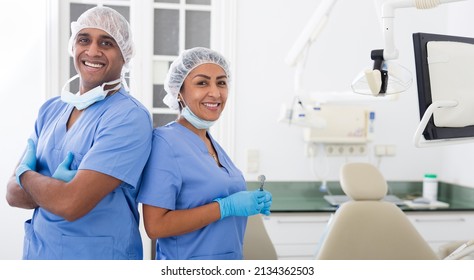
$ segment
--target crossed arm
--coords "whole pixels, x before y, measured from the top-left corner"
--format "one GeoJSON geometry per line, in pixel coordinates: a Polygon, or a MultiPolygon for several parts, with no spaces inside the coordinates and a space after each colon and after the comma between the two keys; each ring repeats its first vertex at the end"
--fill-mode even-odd
{"type": "Polygon", "coordinates": [[[21,179],[23,189],[18,185],[14,175],[9,181],[7,188],[7,201],[11,206],[29,209],[35,208],[40,206],[48,211],[64,218],[69,221],[73,221],[82,217],[94,208],[107,194],[111,192],[120,185],[121,181],[113,177],[95,171],[87,170],[79,170],[76,175],[70,182],[66,182],[50,177],[42,175],[34,171],[28,171],[22,174],[21,179]]]}
{"type": "Polygon", "coordinates": [[[36,153],[35,147],[30,143],[21,163],[18,165],[16,175],[12,176],[8,182],[6,198],[10,206],[28,209],[33,209],[37,207],[42,207],[50,212],[62,217],[69,221],[73,221],[83,216],[93,209],[107,194],[111,192],[121,184],[120,180],[108,175],[98,172],[90,170],[68,170],[73,157],[69,155],[58,168],[52,177],[45,176],[35,171],[36,153]],[[17,173],[21,170],[21,174],[17,173]]]}

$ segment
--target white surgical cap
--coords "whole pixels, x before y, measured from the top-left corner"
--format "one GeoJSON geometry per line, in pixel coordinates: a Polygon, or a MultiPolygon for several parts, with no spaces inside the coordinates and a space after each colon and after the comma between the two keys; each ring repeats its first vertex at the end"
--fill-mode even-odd
{"type": "Polygon", "coordinates": [[[133,55],[133,46],[131,30],[128,21],[120,14],[112,8],[104,7],[95,7],[86,11],[75,21],[71,23],[71,35],[69,42],[68,50],[71,56],[73,56],[73,48],[77,34],[83,29],[88,28],[93,28],[100,29],[108,33],[117,43],[122,54],[125,63],[124,67],[128,67],[129,62],[133,55]]]}
{"type": "Polygon", "coordinates": [[[220,66],[225,71],[229,84],[231,79],[229,64],[225,58],[219,53],[211,49],[200,47],[189,49],[184,51],[180,55],[171,65],[164,82],[164,88],[167,93],[162,101],[172,109],[178,110],[179,106],[177,98],[183,83],[188,74],[195,68],[200,65],[208,63],[212,63],[220,66]]]}

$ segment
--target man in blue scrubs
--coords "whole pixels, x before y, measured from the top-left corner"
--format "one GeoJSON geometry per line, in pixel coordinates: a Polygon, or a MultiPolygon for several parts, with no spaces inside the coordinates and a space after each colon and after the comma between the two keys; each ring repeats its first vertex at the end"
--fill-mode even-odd
{"type": "Polygon", "coordinates": [[[40,108],[34,131],[28,141],[27,149],[7,187],[7,201],[11,206],[34,210],[32,218],[25,223],[25,233],[23,259],[143,259],[143,251],[139,229],[139,216],[136,198],[140,178],[151,149],[152,122],[148,110],[128,93],[123,77],[133,53],[133,47],[129,24],[126,19],[114,10],[106,7],[95,7],[82,14],[71,26],[71,35],[69,47],[79,79],[79,92],[74,94],[66,90],[66,86],[72,79],[67,82],[60,96],[51,98],[40,108]]]}

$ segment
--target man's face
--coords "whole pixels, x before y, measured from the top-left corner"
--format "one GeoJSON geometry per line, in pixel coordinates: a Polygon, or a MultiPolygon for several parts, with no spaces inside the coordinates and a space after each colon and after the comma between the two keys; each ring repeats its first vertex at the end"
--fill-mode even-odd
{"type": "Polygon", "coordinates": [[[77,35],[74,44],[74,63],[76,71],[80,74],[81,79],[80,86],[80,90],[81,94],[104,83],[118,79],[120,77],[122,68],[125,63],[118,45],[110,35],[101,29],[91,28],[84,28],[77,35]]]}

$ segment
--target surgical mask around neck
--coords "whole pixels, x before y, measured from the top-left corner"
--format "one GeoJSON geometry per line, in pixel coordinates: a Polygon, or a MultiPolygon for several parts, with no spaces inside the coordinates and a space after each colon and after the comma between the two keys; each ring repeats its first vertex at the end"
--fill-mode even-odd
{"type": "Polygon", "coordinates": [[[182,109],[181,113],[181,117],[182,116],[196,128],[199,129],[208,129],[216,122],[214,121],[210,121],[204,120],[198,117],[190,110],[188,106],[186,106],[182,109]]]}
{"type": "Polygon", "coordinates": [[[82,94],[78,93],[74,94],[64,88],[73,80],[79,77],[78,74],[67,81],[63,87],[61,93],[61,100],[64,102],[74,106],[79,110],[83,110],[96,102],[103,100],[109,92],[114,91],[120,89],[121,85],[121,78],[113,81],[103,83],[103,84],[92,89],[82,94]],[[105,86],[114,84],[118,84],[115,87],[105,90],[105,86]]]}

